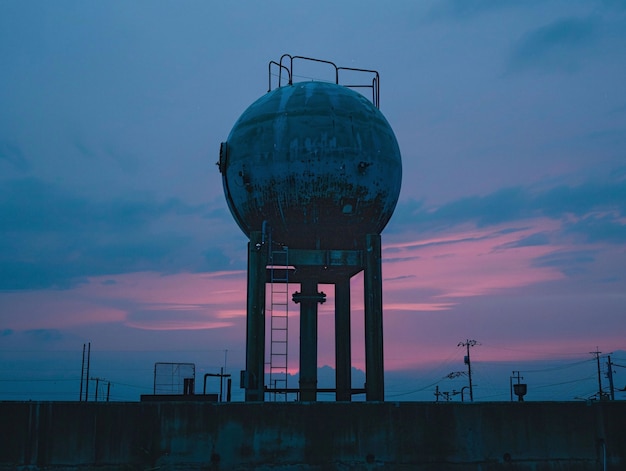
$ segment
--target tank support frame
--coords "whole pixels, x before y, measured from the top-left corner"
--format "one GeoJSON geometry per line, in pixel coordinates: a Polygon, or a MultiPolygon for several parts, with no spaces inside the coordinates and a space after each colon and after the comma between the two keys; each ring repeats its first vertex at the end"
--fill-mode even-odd
{"type": "MultiPolygon", "coordinates": [[[[335,392],[337,401],[350,401],[353,394],[365,393],[367,401],[384,401],[384,387],[381,254],[381,239],[379,234],[366,234],[363,250],[326,250],[289,248],[289,265],[284,270],[290,270],[288,278],[290,284],[299,282],[302,292],[294,294],[294,300],[300,304],[300,388],[286,391],[276,391],[265,386],[265,317],[266,285],[270,280],[268,265],[270,248],[266,238],[262,232],[251,232],[248,247],[246,369],[242,374],[242,386],[245,390],[245,401],[264,401],[266,392],[297,392],[301,401],[316,401],[318,392],[329,392],[327,388],[317,388],[317,305],[325,300],[325,296],[318,292],[318,284],[331,284],[335,286],[335,341],[336,385],[335,392]],[[351,345],[350,314],[351,308],[350,279],[362,271],[364,272],[365,350],[365,368],[366,380],[364,388],[352,389],[351,384],[351,345]]],[[[274,265],[280,265],[277,252],[273,250],[274,265]]]]}

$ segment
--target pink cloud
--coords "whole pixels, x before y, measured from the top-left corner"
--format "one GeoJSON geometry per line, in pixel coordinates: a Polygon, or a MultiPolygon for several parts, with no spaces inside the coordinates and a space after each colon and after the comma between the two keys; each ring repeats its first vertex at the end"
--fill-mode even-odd
{"type": "Polygon", "coordinates": [[[386,281],[385,292],[393,295],[397,294],[404,300],[416,289],[432,292],[431,299],[440,302],[451,301],[456,298],[485,295],[499,290],[519,287],[563,278],[562,274],[554,267],[538,267],[533,265],[533,259],[554,251],[555,247],[550,245],[524,246],[514,247],[515,243],[537,232],[555,230],[555,222],[540,219],[531,226],[514,232],[505,232],[506,226],[492,227],[484,229],[467,229],[452,236],[445,236],[440,238],[416,239],[406,242],[384,245],[384,261],[383,270],[386,281]]]}
{"type": "Polygon", "coordinates": [[[415,312],[424,311],[426,312],[447,310],[456,305],[458,303],[385,303],[384,308],[385,312],[402,311],[415,312]]]}
{"type": "Polygon", "coordinates": [[[97,322],[123,322],[125,318],[125,311],[117,307],[96,302],[92,299],[77,294],[76,290],[57,291],[53,290],[34,291],[5,293],[0,299],[0,309],[3,313],[3,325],[7,328],[18,330],[41,329],[60,329],[97,322]]]}
{"type": "Polygon", "coordinates": [[[148,322],[143,322],[127,321],[126,324],[129,327],[146,330],[162,330],[166,331],[177,330],[194,330],[213,329],[230,327],[234,324],[230,322],[216,322],[208,319],[204,321],[200,320],[190,320],[183,317],[179,319],[172,318],[167,320],[155,320],[153,319],[148,322]]]}
{"type": "Polygon", "coordinates": [[[224,271],[209,273],[180,273],[167,275],[151,272],[142,272],[105,277],[91,278],[90,283],[82,288],[86,294],[98,297],[112,297],[154,304],[162,303],[186,305],[230,303],[241,296],[241,290],[245,288],[246,271],[224,271]]]}
{"type": "Polygon", "coordinates": [[[3,311],[8,314],[5,326],[12,329],[53,328],[59,329],[99,323],[121,323],[133,328],[152,330],[187,330],[221,328],[232,325],[231,318],[245,316],[245,271],[195,274],[185,273],[164,276],[156,273],[143,272],[111,276],[90,278],[88,282],[68,290],[49,290],[8,293],[1,298],[6,307],[3,311]]]}

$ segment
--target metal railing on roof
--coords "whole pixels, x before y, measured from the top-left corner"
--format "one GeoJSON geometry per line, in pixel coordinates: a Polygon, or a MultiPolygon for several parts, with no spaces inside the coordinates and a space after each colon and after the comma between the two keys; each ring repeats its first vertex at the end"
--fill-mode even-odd
{"type": "Polygon", "coordinates": [[[349,67],[340,67],[331,61],[301,56],[294,56],[287,54],[283,54],[278,62],[274,61],[270,61],[268,65],[269,86],[268,92],[272,91],[272,76],[276,77],[277,85],[273,88],[279,88],[285,85],[292,85],[294,76],[294,63],[302,61],[310,61],[330,65],[334,70],[334,83],[340,85],[353,89],[358,89],[369,88],[372,92],[372,102],[378,109],[380,106],[380,79],[378,71],[375,70],[349,67]],[[345,83],[341,83],[340,76],[342,71],[362,73],[371,76],[371,83],[359,83],[353,84],[345,83]]]}

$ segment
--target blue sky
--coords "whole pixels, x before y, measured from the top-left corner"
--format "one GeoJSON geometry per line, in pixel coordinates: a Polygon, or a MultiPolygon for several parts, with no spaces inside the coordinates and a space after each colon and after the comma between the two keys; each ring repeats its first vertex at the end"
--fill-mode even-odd
{"type": "MultiPolygon", "coordinates": [[[[7,1],[0,3],[0,372],[0,398],[46,398],[46,388],[57,383],[75,391],[83,343],[90,342],[100,377],[137,388],[117,397],[132,399],[151,385],[152,365],[158,361],[194,361],[203,372],[225,367],[236,376],[244,361],[246,239],[229,214],[216,165],[219,147],[244,109],[267,91],[267,63],[287,53],[330,60],[342,66],[377,69],[381,75],[381,109],[396,133],[403,159],[403,186],[397,210],[383,234],[386,394],[409,399],[433,398],[408,393],[425,388],[463,363],[456,344],[469,338],[480,341],[475,361],[500,379],[501,392],[483,394],[484,399],[508,400],[508,370],[537,370],[583,362],[581,391],[558,390],[554,397],[567,398],[594,392],[595,348],[605,353],[626,350],[626,59],[626,4],[609,0],[490,1],[380,1],[290,2],[7,1]]],[[[328,307],[320,310],[320,367],[333,364],[332,313],[328,307]]],[[[363,304],[354,302],[354,362],[362,367],[359,314],[363,304]]],[[[325,71],[312,70],[300,80],[323,79],[325,71]]]]}

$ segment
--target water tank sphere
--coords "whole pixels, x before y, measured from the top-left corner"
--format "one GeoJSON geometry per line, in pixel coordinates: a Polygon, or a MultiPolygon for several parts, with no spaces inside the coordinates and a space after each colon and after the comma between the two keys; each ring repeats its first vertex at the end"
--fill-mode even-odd
{"type": "Polygon", "coordinates": [[[394,134],[388,122],[375,105],[361,94],[341,85],[311,81],[279,87],[257,100],[241,115],[220,150],[219,167],[223,177],[224,190],[229,207],[237,223],[247,236],[253,231],[271,230],[272,241],[296,248],[347,249],[362,247],[365,234],[380,234],[391,217],[399,196],[402,172],[400,151],[394,134]]]}

